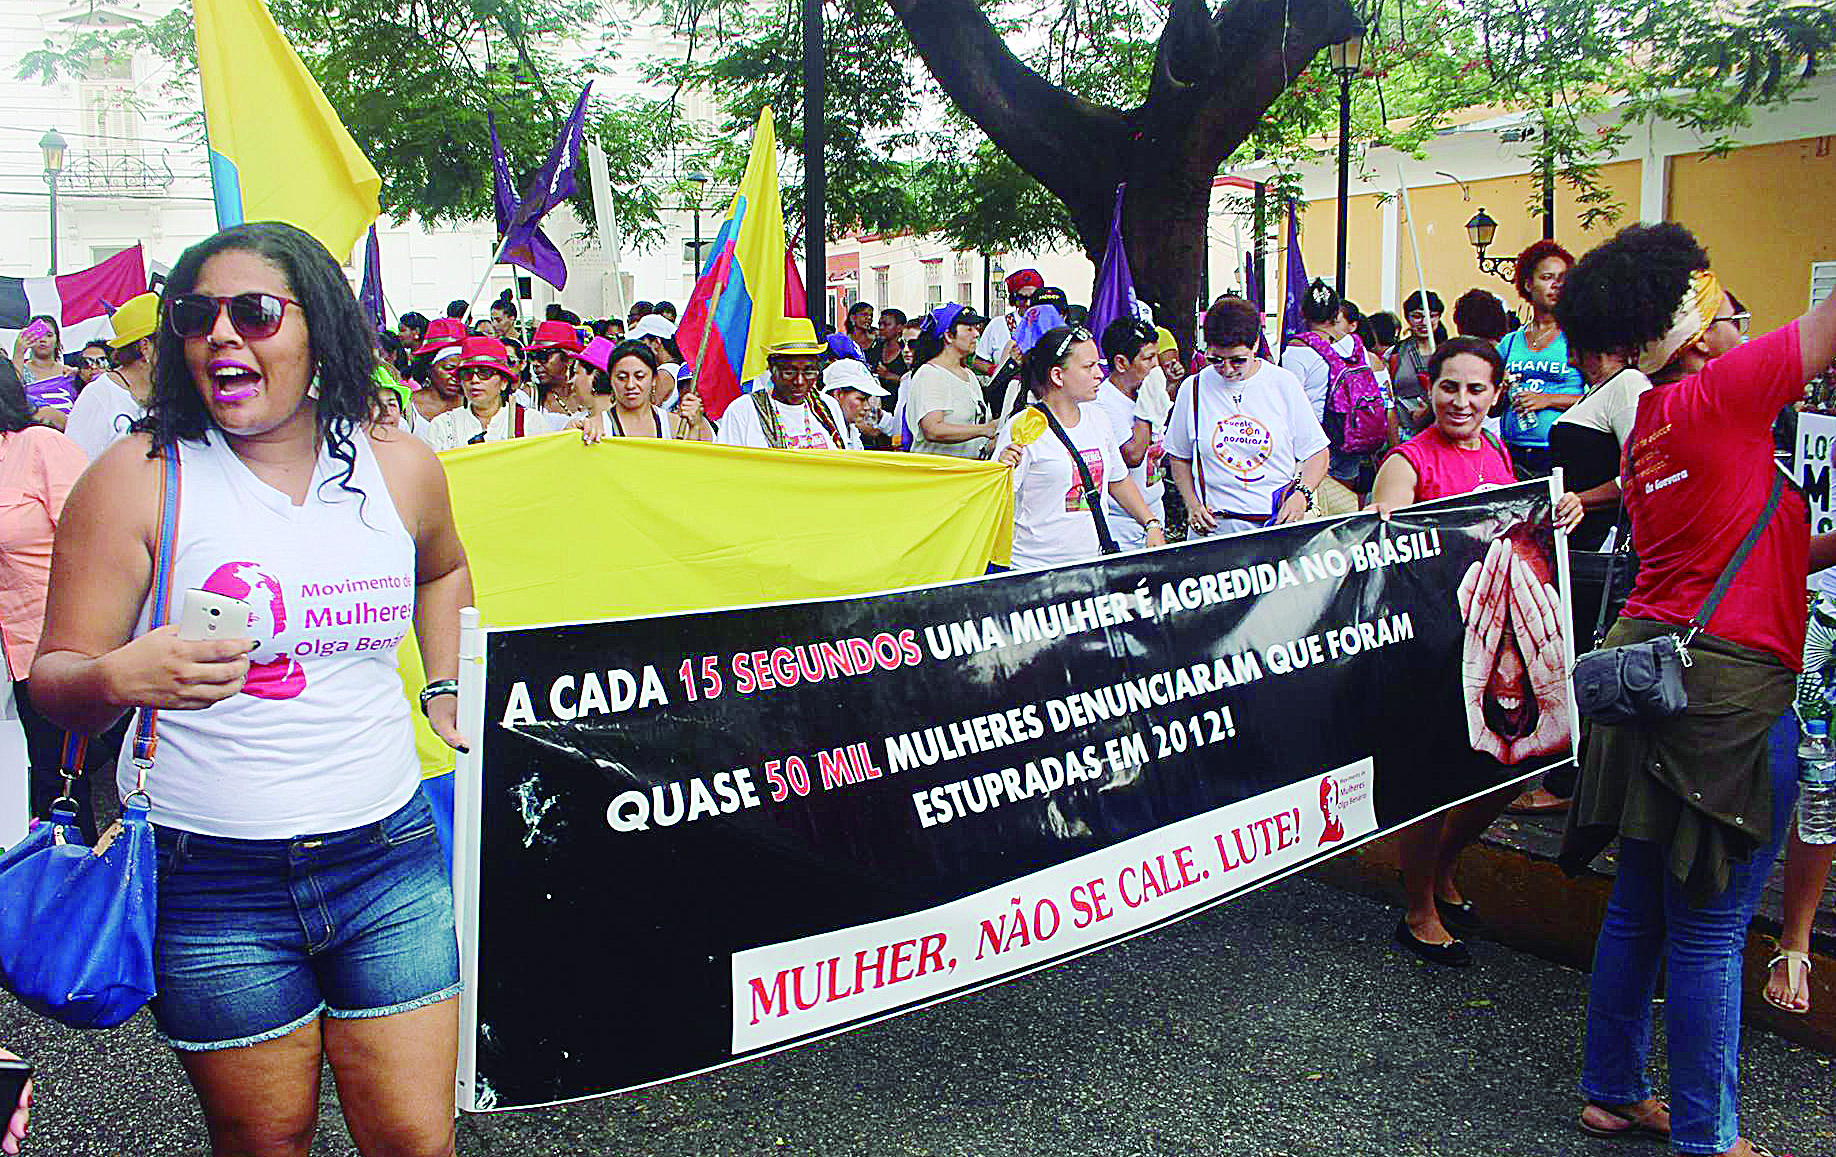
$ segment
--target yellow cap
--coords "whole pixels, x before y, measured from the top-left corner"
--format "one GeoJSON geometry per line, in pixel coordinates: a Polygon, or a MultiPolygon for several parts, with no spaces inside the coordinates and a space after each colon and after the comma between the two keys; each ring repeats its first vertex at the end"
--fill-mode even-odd
{"type": "Polygon", "coordinates": [[[116,309],[111,319],[114,335],[107,343],[113,348],[120,349],[153,334],[157,328],[158,294],[147,292],[132,298],[116,309]]]}
{"type": "Polygon", "coordinates": [[[810,319],[802,317],[780,318],[775,327],[766,334],[765,349],[767,356],[792,355],[821,355],[827,351],[827,345],[817,338],[814,326],[810,319]]]}
{"type": "Polygon", "coordinates": [[[1177,351],[1178,347],[1176,340],[1169,330],[1163,327],[1156,327],[1156,333],[1158,338],[1157,353],[1162,353],[1172,351],[1177,351]]]}

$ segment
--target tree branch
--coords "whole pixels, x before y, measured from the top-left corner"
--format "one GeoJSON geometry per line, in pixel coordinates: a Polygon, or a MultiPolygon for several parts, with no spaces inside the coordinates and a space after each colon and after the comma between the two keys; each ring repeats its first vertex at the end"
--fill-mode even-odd
{"type": "Polygon", "coordinates": [[[1086,101],[1049,82],[1014,56],[974,0],[889,0],[889,5],[905,29],[918,53],[953,103],[1023,170],[1073,208],[1092,198],[1108,205],[1100,172],[1117,167],[1128,131],[1125,116],[1118,110],[1086,101]]]}

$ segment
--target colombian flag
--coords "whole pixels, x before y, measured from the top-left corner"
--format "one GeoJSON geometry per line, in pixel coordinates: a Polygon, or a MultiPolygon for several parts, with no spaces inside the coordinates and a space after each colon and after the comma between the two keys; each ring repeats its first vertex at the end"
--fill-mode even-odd
{"type": "Polygon", "coordinates": [[[193,0],[197,50],[208,140],[208,157],[219,229],[247,221],[282,221],[310,233],[341,263],[350,256],[356,240],[379,214],[380,177],[351,137],[261,0],[193,0]]]}
{"type": "Polygon", "coordinates": [[[768,105],[760,114],[746,171],[727,215],[720,226],[676,334],[687,363],[694,368],[697,387],[707,413],[717,420],[730,402],[742,393],[742,385],[766,370],[762,336],[774,332],[785,301],[786,246],[777,170],[775,131],[772,111],[768,105]]]}

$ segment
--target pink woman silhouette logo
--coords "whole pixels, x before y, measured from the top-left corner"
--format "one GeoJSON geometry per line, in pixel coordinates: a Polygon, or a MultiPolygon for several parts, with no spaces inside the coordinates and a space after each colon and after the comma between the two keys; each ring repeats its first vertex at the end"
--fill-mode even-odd
{"type": "Polygon", "coordinates": [[[1324,828],[1318,846],[1339,842],[1346,835],[1342,823],[1337,813],[1339,805],[1336,782],[1330,774],[1322,778],[1320,788],[1320,809],[1324,818],[1324,828]]]}
{"type": "Polygon", "coordinates": [[[250,632],[256,643],[243,691],[255,697],[272,700],[285,700],[297,697],[304,691],[307,681],[303,667],[285,652],[261,662],[263,654],[274,654],[277,640],[288,628],[282,586],[274,577],[260,570],[256,563],[239,561],[222,564],[202,583],[202,589],[249,602],[253,611],[250,632]],[[265,601],[253,597],[258,589],[268,592],[265,601]]]}

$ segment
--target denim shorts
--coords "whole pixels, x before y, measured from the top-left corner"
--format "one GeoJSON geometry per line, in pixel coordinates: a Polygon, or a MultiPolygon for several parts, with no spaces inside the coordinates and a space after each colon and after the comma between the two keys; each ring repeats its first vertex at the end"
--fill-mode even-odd
{"type": "Polygon", "coordinates": [[[428,801],[418,789],[405,806],[381,821],[345,831],[279,840],[243,840],[158,828],[158,917],[155,944],[156,995],[151,1003],[159,1028],[174,1049],[200,1051],[246,1046],[281,1037],[321,1016],[368,1019],[403,1012],[447,999],[460,991],[454,909],[449,877],[428,801]]]}

